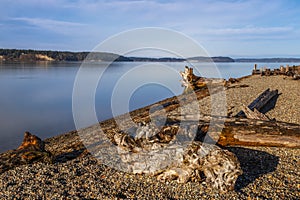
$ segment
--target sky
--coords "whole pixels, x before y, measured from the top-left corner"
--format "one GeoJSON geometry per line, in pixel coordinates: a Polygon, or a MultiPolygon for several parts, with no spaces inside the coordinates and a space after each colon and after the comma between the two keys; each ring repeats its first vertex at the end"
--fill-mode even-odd
{"type": "Polygon", "coordinates": [[[244,57],[300,57],[300,1],[294,0],[194,0],[187,1],[171,0],[106,0],[42,0],[0,0],[0,48],[81,51],[89,51],[108,38],[121,32],[144,27],[157,27],[177,31],[191,38],[199,44],[212,56],[230,56],[235,58],[244,57]]]}

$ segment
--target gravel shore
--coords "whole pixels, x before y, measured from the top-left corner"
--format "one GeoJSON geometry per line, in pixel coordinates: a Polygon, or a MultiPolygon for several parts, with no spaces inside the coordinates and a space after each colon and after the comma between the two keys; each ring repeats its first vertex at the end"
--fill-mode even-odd
{"type": "MultiPolygon", "coordinates": [[[[76,131],[50,138],[46,140],[46,149],[54,155],[56,161],[52,164],[37,163],[19,166],[0,174],[0,199],[248,199],[300,199],[300,149],[295,149],[272,147],[227,147],[227,149],[237,155],[244,173],[238,178],[234,190],[223,194],[213,189],[204,182],[191,182],[180,184],[173,181],[164,183],[157,181],[155,177],[144,175],[136,175],[115,170],[105,165],[99,160],[89,154],[83,145],[76,131]]],[[[277,90],[281,93],[274,108],[267,113],[268,117],[281,121],[300,124],[300,107],[299,94],[300,82],[291,80],[283,76],[262,77],[258,76],[252,76],[241,79],[239,83],[232,84],[226,92],[227,107],[233,115],[240,111],[242,104],[248,105],[261,93],[268,88],[277,90]]],[[[200,109],[202,113],[211,113],[210,98],[206,97],[200,101],[200,109]]],[[[138,120],[146,115],[148,110],[144,108],[131,113],[133,118],[138,120]]],[[[112,119],[102,123],[104,131],[113,131],[115,125],[112,119]]],[[[171,98],[163,102],[175,101],[171,98]]]]}

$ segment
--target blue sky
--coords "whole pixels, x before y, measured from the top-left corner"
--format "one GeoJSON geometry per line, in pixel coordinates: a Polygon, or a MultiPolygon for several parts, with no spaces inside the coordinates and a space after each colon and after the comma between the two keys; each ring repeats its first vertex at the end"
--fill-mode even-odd
{"type": "Polygon", "coordinates": [[[251,57],[300,57],[300,1],[294,0],[235,0],[197,0],[186,1],[168,0],[158,0],[154,1],[140,0],[131,1],[127,0],[115,0],[107,1],[85,0],[0,0],[0,48],[42,49],[53,50],[90,51],[98,44],[111,36],[130,29],[148,27],[160,27],[178,31],[192,38],[204,47],[211,56],[251,57]]]}

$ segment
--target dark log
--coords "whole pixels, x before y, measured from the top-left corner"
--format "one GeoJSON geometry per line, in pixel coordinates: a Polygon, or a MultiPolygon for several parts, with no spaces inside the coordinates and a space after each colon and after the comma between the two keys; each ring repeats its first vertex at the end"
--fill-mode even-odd
{"type": "MultiPolygon", "coordinates": [[[[248,108],[253,111],[255,110],[253,109],[259,110],[257,111],[262,112],[264,108],[268,107],[269,105],[273,103],[273,101],[279,94],[278,95],[278,90],[272,90],[271,92],[269,88],[266,90],[256,98],[253,102],[248,105],[248,108]]],[[[242,109],[240,112],[235,115],[235,117],[247,117],[242,109]]]]}

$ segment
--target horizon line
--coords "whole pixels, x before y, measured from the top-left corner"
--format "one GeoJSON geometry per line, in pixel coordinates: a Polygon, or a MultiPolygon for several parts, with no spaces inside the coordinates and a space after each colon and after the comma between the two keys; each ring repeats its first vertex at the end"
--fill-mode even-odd
{"type": "MultiPolygon", "coordinates": [[[[93,52],[104,53],[108,53],[115,54],[121,56],[127,57],[144,58],[172,58],[181,59],[178,57],[165,57],[167,56],[161,57],[155,56],[151,57],[145,56],[130,56],[120,55],[116,53],[112,52],[90,51],[92,50],[60,50],[42,49],[22,48],[0,48],[0,49],[5,50],[15,50],[22,51],[22,50],[26,51],[30,50],[35,51],[48,51],[53,52],[55,51],[60,52],[79,53],[89,53],[93,52]]],[[[264,55],[260,56],[250,55],[215,55],[211,56],[208,56],[208,58],[217,57],[225,57],[235,59],[300,59],[300,55],[296,56],[297,55],[284,55],[280,56],[276,55],[264,55]]],[[[188,58],[199,57],[206,57],[204,56],[192,56],[188,58]]]]}

